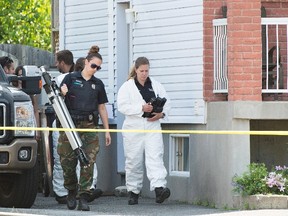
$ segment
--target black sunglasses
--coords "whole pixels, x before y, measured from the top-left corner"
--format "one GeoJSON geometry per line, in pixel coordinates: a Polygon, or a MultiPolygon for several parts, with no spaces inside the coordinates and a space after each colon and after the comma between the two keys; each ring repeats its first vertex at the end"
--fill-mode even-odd
{"type": "Polygon", "coordinates": [[[101,66],[95,65],[97,64],[92,63],[91,66],[92,69],[96,69],[97,67],[97,71],[101,70],[101,66]]]}

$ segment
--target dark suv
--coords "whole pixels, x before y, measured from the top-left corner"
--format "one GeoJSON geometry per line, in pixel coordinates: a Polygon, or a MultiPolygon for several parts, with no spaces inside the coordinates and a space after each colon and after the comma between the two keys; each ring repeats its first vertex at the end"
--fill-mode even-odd
{"type": "Polygon", "coordinates": [[[33,106],[29,94],[39,94],[41,91],[41,76],[29,77],[24,77],[10,76],[6,75],[0,64],[0,206],[3,207],[30,208],[34,202],[38,191],[39,171],[37,159],[37,152],[38,144],[35,138],[35,130],[29,130],[30,127],[36,127],[33,106]],[[9,83],[22,80],[22,89],[19,89],[9,84],[9,83]]]}

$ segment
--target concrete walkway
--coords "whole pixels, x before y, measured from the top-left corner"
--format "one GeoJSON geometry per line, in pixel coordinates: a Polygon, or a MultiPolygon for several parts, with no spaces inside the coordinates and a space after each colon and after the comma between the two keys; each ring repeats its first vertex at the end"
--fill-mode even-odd
{"type": "Polygon", "coordinates": [[[44,197],[40,193],[31,209],[0,208],[0,216],[5,215],[15,215],[27,216],[38,215],[71,216],[79,216],[83,215],[87,216],[102,215],[155,215],[176,216],[180,215],[219,216],[288,216],[288,210],[262,210],[240,211],[231,211],[211,208],[172,201],[168,200],[162,204],[157,204],[154,199],[139,198],[139,204],[132,206],[127,205],[127,197],[103,196],[98,199],[93,201],[90,205],[91,211],[87,212],[82,212],[75,210],[68,210],[66,205],[59,205],[53,197],[44,197]]]}

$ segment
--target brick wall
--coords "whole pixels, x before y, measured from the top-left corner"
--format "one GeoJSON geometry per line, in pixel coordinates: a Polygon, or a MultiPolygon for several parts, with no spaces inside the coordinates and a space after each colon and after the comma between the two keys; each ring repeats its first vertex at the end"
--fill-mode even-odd
{"type": "MultiPolygon", "coordinates": [[[[287,17],[288,13],[288,0],[282,0],[242,1],[208,0],[204,2],[204,74],[203,78],[204,90],[204,100],[209,101],[238,100],[261,100],[261,88],[262,83],[260,83],[262,79],[259,54],[259,49],[261,49],[260,38],[258,26],[260,25],[259,10],[260,6],[264,6],[266,10],[266,17],[287,17]],[[229,94],[213,94],[213,39],[212,20],[218,18],[222,18],[221,6],[228,6],[228,25],[229,37],[228,41],[229,55],[228,64],[229,76],[229,94]],[[247,34],[240,29],[245,26],[247,34]],[[250,36],[254,31],[253,38],[250,36]],[[238,43],[242,42],[242,47],[238,43]]],[[[279,27],[281,33],[279,34],[281,61],[283,67],[283,71],[287,71],[287,65],[286,46],[287,48],[286,36],[287,32],[285,28],[279,27]]],[[[288,94],[262,94],[262,100],[288,100],[288,94]]],[[[287,80],[287,74],[284,72],[283,81],[287,80]]],[[[269,48],[276,44],[269,44],[269,48]]],[[[286,82],[284,82],[284,88],[287,87],[286,82]]]]}
{"type": "Polygon", "coordinates": [[[208,0],[204,2],[204,76],[203,80],[204,88],[204,97],[206,101],[215,101],[228,100],[232,101],[241,100],[258,101],[262,100],[262,51],[261,28],[261,0],[232,0],[226,1],[216,0],[212,1],[208,0]],[[228,96],[221,94],[213,94],[213,39],[212,20],[218,18],[222,18],[221,6],[227,5],[228,12],[227,16],[228,28],[228,75],[229,83],[228,96]]]}
{"type": "Polygon", "coordinates": [[[227,1],[227,21],[228,43],[228,77],[229,83],[228,96],[228,100],[234,101],[239,100],[257,101],[262,100],[261,92],[262,90],[262,48],[261,25],[261,4],[260,0],[248,0],[236,1],[227,1]]]}

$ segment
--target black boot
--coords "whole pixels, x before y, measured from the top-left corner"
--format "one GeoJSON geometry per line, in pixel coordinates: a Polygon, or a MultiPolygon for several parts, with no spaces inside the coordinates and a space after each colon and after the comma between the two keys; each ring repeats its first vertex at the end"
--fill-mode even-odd
{"type": "Polygon", "coordinates": [[[128,205],[133,205],[138,204],[138,200],[139,194],[136,194],[131,191],[130,190],[129,195],[128,205]]]}
{"type": "Polygon", "coordinates": [[[66,195],[64,196],[58,196],[56,193],[55,195],[55,199],[58,203],[59,204],[67,204],[67,196],[66,195]]]}
{"type": "Polygon", "coordinates": [[[103,193],[104,192],[100,189],[95,189],[97,188],[89,190],[92,192],[92,193],[88,195],[88,200],[86,201],[91,202],[100,197],[103,193]]]}
{"type": "Polygon", "coordinates": [[[77,192],[76,188],[75,190],[68,190],[67,203],[67,205],[68,209],[73,210],[76,208],[77,204],[76,198],[77,192]]]}
{"type": "Polygon", "coordinates": [[[80,197],[78,206],[77,210],[84,211],[90,211],[90,206],[89,208],[88,202],[89,194],[81,194],[80,197]]]}
{"type": "Polygon", "coordinates": [[[159,187],[155,188],[156,199],[156,203],[163,203],[165,199],[166,199],[170,196],[170,192],[169,188],[168,188],[159,187]]]}

